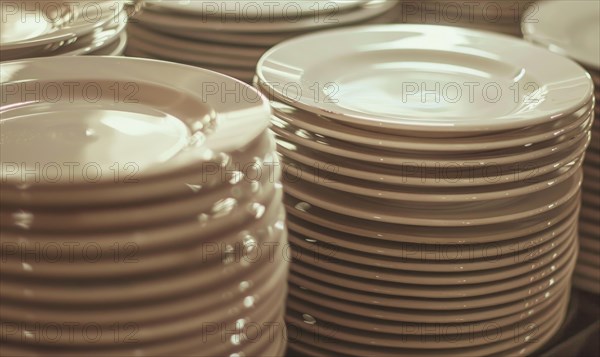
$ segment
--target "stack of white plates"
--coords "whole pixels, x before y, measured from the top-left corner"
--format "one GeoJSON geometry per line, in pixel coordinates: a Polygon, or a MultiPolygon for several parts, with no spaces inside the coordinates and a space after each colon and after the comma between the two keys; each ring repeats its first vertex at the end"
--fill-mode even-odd
{"type": "MultiPolygon", "coordinates": [[[[577,61],[588,70],[595,84],[595,95],[596,101],[595,112],[596,116],[600,115],[600,1],[560,1],[556,0],[537,3],[539,21],[535,23],[523,23],[523,32],[526,38],[532,42],[548,48],[552,51],[571,58],[577,61]]],[[[574,286],[600,295],[600,124],[596,119],[592,131],[592,142],[587,152],[584,165],[583,200],[580,221],[580,250],[578,263],[575,271],[574,286]]]]}
{"type": "Polygon", "coordinates": [[[217,1],[197,0],[187,1],[155,0],[145,2],[144,12],[135,18],[135,23],[128,28],[130,39],[126,52],[130,56],[154,58],[189,64],[217,71],[245,81],[250,82],[254,74],[257,61],[269,48],[285,39],[316,30],[359,24],[388,23],[396,22],[397,11],[390,11],[397,5],[397,1],[375,0],[328,0],[306,1],[217,1]]]}
{"type": "Polygon", "coordinates": [[[494,0],[460,1],[448,0],[404,0],[401,6],[401,16],[400,21],[404,23],[425,24],[455,26],[496,32],[521,37],[520,25],[522,21],[533,22],[537,20],[535,8],[531,6],[534,0],[504,0],[500,1],[494,0]]]}
{"type": "Polygon", "coordinates": [[[273,125],[284,170],[284,191],[294,259],[291,266],[287,321],[297,332],[289,337],[290,349],[310,355],[349,355],[358,356],[528,354],[541,347],[557,330],[563,320],[578,249],[577,220],[580,204],[581,164],[590,139],[589,132],[593,117],[593,84],[586,72],[572,61],[518,39],[486,32],[429,25],[382,25],[323,32],[290,40],[276,46],[259,61],[255,85],[272,98],[273,125]],[[299,56],[311,52],[319,56],[299,56]]]}
{"type": "Polygon", "coordinates": [[[20,0],[18,1],[1,1],[0,6],[2,35],[0,37],[0,52],[2,61],[12,60],[35,57],[54,56],[99,55],[115,56],[122,54],[126,46],[127,38],[125,30],[128,18],[128,14],[135,10],[128,5],[132,1],[111,1],[107,0],[95,1],[90,0],[76,1],[58,1],[50,2],[35,0],[20,0]]]}
{"type": "Polygon", "coordinates": [[[50,57],[2,63],[1,151],[2,177],[0,218],[2,247],[0,309],[3,330],[1,356],[276,356],[284,353],[286,343],[282,336],[288,265],[282,253],[287,243],[282,192],[273,136],[268,132],[269,104],[252,87],[222,75],[193,67],[156,61],[118,57],[50,57]],[[227,86],[237,99],[221,100],[221,92],[202,96],[204,83],[227,86]]]}

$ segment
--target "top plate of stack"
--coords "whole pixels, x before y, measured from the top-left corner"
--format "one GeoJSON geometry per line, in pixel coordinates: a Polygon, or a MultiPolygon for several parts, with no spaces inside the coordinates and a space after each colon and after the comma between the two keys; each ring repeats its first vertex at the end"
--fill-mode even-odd
{"type": "Polygon", "coordinates": [[[587,104],[593,93],[593,84],[589,76],[576,63],[566,62],[559,56],[549,56],[547,51],[502,35],[476,32],[463,29],[445,28],[447,32],[429,25],[401,25],[397,26],[367,26],[353,31],[342,29],[298,38],[270,50],[258,63],[257,82],[268,94],[280,101],[348,125],[415,137],[439,135],[457,137],[474,136],[549,124],[565,117],[587,104]],[[319,56],[297,56],[307,52],[319,53],[319,56]],[[346,46],[336,46],[332,43],[351,44],[346,46]],[[561,65],[561,71],[555,71],[556,65],[561,65]]]}
{"type": "Polygon", "coordinates": [[[34,57],[56,56],[92,54],[111,55],[121,54],[126,42],[125,28],[130,10],[127,1],[94,1],[88,0],[76,2],[63,1],[51,2],[28,0],[2,2],[1,6],[2,18],[2,34],[0,38],[0,49],[3,61],[34,57]]]}

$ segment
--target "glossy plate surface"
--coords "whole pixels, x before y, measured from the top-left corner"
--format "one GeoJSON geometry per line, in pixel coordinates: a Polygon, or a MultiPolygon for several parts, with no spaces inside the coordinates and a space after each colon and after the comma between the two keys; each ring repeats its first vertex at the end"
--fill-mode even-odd
{"type": "Polygon", "coordinates": [[[113,57],[65,57],[36,59],[3,63],[0,69],[2,76],[2,89],[6,94],[1,106],[2,126],[1,162],[13,165],[2,170],[2,178],[8,184],[39,183],[40,175],[20,175],[27,169],[42,171],[45,166],[48,171],[42,183],[65,183],[114,182],[114,171],[133,167],[138,178],[166,174],[216,159],[218,155],[243,147],[265,130],[269,122],[269,103],[252,88],[241,82],[217,73],[193,67],[159,61],[113,57]],[[75,171],[75,175],[56,175],[68,168],[68,162],[80,168],[93,167],[89,172],[75,171]],[[238,94],[230,100],[223,98],[220,88],[225,86],[238,94]]]}
{"type": "Polygon", "coordinates": [[[574,62],[520,40],[496,34],[439,26],[417,25],[382,25],[328,31],[296,38],[277,45],[262,57],[257,66],[257,81],[273,97],[299,108],[348,123],[378,128],[428,132],[477,133],[521,128],[546,123],[568,115],[589,101],[593,93],[593,84],[588,74],[574,62]],[[315,56],[298,56],[298,53],[315,53],[315,56]]]}

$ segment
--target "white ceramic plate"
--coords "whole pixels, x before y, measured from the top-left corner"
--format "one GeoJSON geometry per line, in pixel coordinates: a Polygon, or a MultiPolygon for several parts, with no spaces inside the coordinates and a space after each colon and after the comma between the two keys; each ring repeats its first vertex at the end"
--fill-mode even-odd
{"type": "MultiPolygon", "coordinates": [[[[25,210],[43,207],[61,208],[65,209],[74,207],[81,208],[113,206],[119,204],[146,204],[151,201],[174,199],[183,199],[195,194],[208,194],[211,190],[227,189],[223,184],[227,182],[231,185],[229,189],[235,189],[236,197],[240,191],[235,187],[253,190],[256,195],[271,186],[268,175],[257,176],[268,171],[274,156],[275,144],[271,134],[266,131],[248,145],[228,154],[229,163],[215,171],[215,163],[206,171],[207,167],[192,167],[184,173],[150,180],[136,180],[134,167],[124,170],[122,176],[124,180],[105,185],[98,185],[93,187],[72,185],[68,186],[39,186],[19,187],[3,186],[1,191],[3,202],[8,207],[19,207],[25,210]],[[234,177],[232,173],[241,168],[245,168],[242,173],[247,179],[240,176],[234,177]],[[249,183],[250,187],[244,187],[249,183]]],[[[273,182],[280,177],[280,170],[273,170],[270,175],[273,182]]]]}
{"type": "Polygon", "coordinates": [[[61,170],[64,163],[74,162],[83,167],[94,165],[94,176],[85,174],[62,175],[58,183],[40,179],[40,175],[21,176],[22,166],[17,165],[16,172],[2,171],[4,183],[12,185],[22,185],[24,180],[34,180],[33,184],[87,184],[92,177],[96,182],[114,182],[115,162],[121,170],[127,163],[133,163],[137,169],[137,178],[167,174],[215,159],[218,154],[235,150],[246,145],[266,129],[269,123],[269,105],[267,100],[246,84],[213,72],[179,64],[130,58],[85,56],[79,57],[44,58],[4,63],[0,67],[3,91],[13,91],[1,108],[2,142],[0,158],[2,162],[25,163],[25,168],[57,164],[61,170]],[[59,98],[39,95],[40,102],[24,101],[22,82],[38,83],[41,89],[56,81],[59,98]],[[238,93],[236,100],[223,100],[217,88],[226,85],[238,93]],[[72,97],[60,83],[73,82],[78,84],[72,97]],[[25,137],[36,138],[34,147],[30,141],[23,141],[25,137]],[[57,99],[50,107],[43,100],[57,99]],[[207,84],[216,88],[209,96],[207,84]],[[95,88],[87,93],[84,88],[95,88]]]}
{"type": "Polygon", "coordinates": [[[331,286],[340,286],[377,294],[431,298],[459,298],[491,294],[537,283],[556,269],[562,269],[577,252],[576,231],[573,226],[570,231],[562,237],[563,241],[557,243],[557,248],[530,261],[518,262],[511,266],[495,269],[469,272],[443,273],[436,272],[432,273],[418,272],[369,266],[355,261],[351,262],[339,260],[327,261],[327,256],[318,256],[311,251],[300,248],[294,244],[294,262],[291,267],[291,271],[305,276],[309,276],[331,286]],[[448,287],[460,285],[453,289],[448,287]]]}
{"type": "MultiPolygon", "coordinates": [[[[28,232],[47,232],[51,233],[66,232],[95,232],[106,229],[116,230],[120,229],[124,230],[170,223],[176,220],[208,220],[214,218],[220,220],[229,220],[234,208],[238,206],[249,206],[248,211],[252,209],[252,204],[256,203],[257,195],[253,182],[241,179],[234,188],[228,181],[216,189],[193,191],[182,197],[172,198],[121,206],[94,207],[83,210],[77,207],[64,210],[25,209],[18,206],[14,207],[5,207],[0,213],[0,227],[28,232]]],[[[280,189],[278,184],[271,183],[270,180],[277,182],[279,177],[270,175],[261,175],[262,182],[257,186],[262,186],[262,194],[273,194],[280,189]]]]}
{"type": "Polygon", "coordinates": [[[527,21],[522,24],[522,30],[525,38],[532,42],[548,48],[552,51],[574,59],[579,62],[600,71],[600,2],[594,0],[590,1],[586,0],[547,0],[537,3],[535,17],[538,21],[527,21]]]}
{"type": "MultiPolygon", "coordinates": [[[[266,282],[280,279],[286,274],[284,270],[287,264],[278,261],[275,274],[272,264],[257,264],[253,266],[254,273],[242,272],[237,279],[226,280],[223,284],[216,286],[209,293],[196,291],[189,294],[176,295],[157,301],[153,301],[149,304],[138,304],[125,308],[121,306],[112,306],[108,310],[98,306],[93,306],[85,312],[69,310],[68,307],[50,304],[51,308],[40,304],[30,304],[26,307],[13,302],[8,302],[0,308],[5,319],[30,321],[34,320],[43,321],[60,321],[64,319],[85,323],[85,319],[90,319],[101,325],[107,325],[122,318],[125,314],[130,321],[134,321],[140,324],[148,325],[166,318],[192,312],[202,312],[206,313],[213,309],[232,304],[257,290],[261,290],[266,282]],[[253,284],[245,291],[239,291],[239,280],[247,279],[253,284]],[[205,297],[204,301],[200,302],[198,300],[203,293],[205,297]],[[26,314],[24,310],[28,310],[30,314],[26,314]]],[[[214,274],[219,274],[217,267],[207,267],[206,272],[210,271],[214,274]]]]}
{"type": "Polygon", "coordinates": [[[449,154],[441,152],[432,153],[426,152],[403,151],[389,150],[385,148],[371,148],[328,137],[298,128],[278,118],[273,115],[271,130],[287,142],[300,145],[312,150],[340,157],[340,159],[358,160],[365,163],[395,165],[400,166],[415,163],[429,167],[437,165],[445,166],[459,163],[476,162],[480,165],[507,165],[520,163],[524,165],[530,165],[535,161],[556,153],[564,151],[575,145],[587,136],[592,122],[592,116],[588,117],[587,122],[588,126],[583,130],[573,130],[551,140],[540,143],[532,143],[526,147],[521,147],[509,149],[491,151],[480,151],[464,153],[455,153],[449,154]]]}
{"type": "MultiPolygon", "coordinates": [[[[228,265],[224,263],[211,265],[214,270],[212,274],[202,274],[205,266],[197,260],[192,264],[166,274],[145,276],[141,279],[113,279],[93,281],[94,289],[94,294],[90,294],[87,286],[78,285],[69,280],[55,281],[44,278],[35,284],[28,280],[12,276],[4,275],[0,278],[3,288],[3,297],[26,304],[64,305],[69,304],[97,309],[99,303],[108,306],[134,304],[145,299],[157,302],[187,295],[202,288],[209,289],[232,283],[236,286],[246,278],[252,278],[257,267],[263,264],[267,266],[286,266],[287,257],[285,251],[285,243],[273,247],[273,257],[266,254],[261,255],[256,259],[256,264],[241,264],[241,262],[228,265]]],[[[35,272],[29,272],[30,276],[35,276],[35,272]]]]}
{"type": "Polygon", "coordinates": [[[564,167],[556,171],[535,178],[531,180],[526,179],[521,182],[513,182],[492,186],[439,188],[434,186],[426,189],[402,185],[390,185],[383,183],[378,183],[357,179],[347,176],[337,175],[331,172],[325,172],[317,168],[304,165],[296,161],[281,156],[281,161],[286,169],[286,175],[283,180],[294,182],[298,179],[319,184],[324,187],[353,194],[357,194],[369,197],[418,202],[477,202],[526,195],[541,191],[566,180],[577,172],[581,166],[581,161],[577,161],[574,165],[564,167]]]}
{"type": "Polygon", "coordinates": [[[578,110],[562,120],[529,128],[495,134],[464,138],[439,138],[431,139],[389,134],[389,133],[369,131],[352,126],[344,125],[338,121],[330,119],[324,116],[319,116],[309,112],[300,110],[289,105],[276,101],[271,101],[271,105],[274,115],[300,128],[322,135],[362,145],[391,150],[396,149],[441,152],[445,153],[452,152],[482,151],[520,147],[527,147],[534,143],[550,140],[573,130],[585,130],[587,121],[593,110],[594,102],[591,101],[578,110]]]}
{"type": "Polygon", "coordinates": [[[358,304],[343,298],[337,298],[321,293],[318,289],[312,289],[294,284],[290,284],[290,295],[296,298],[337,311],[346,312],[351,311],[356,315],[369,318],[376,318],[389,321],[400,321],[424,323],[457,323],[472,322],[497,318],[521,312],[525,312],[530,308],[536,308],[542,306],[547,301],[555,301],[555,296],[559,296],[561,290],[569,287],[566,279],[547,290],[551,293],[546,296],[544,291],[534,293],[521,301],[516,301],[500,303],[488,308],[469,310],[444,311],[440,310],[419,310],[400,307],[391,307],[380,305],[378,300],[373,300],[368,304],[358,304]]]}
{"type": "Polygon", "coordinates": [[[562,118],[580,108],[589,101],[593,93],[593,84],[588,74],[579,66],[568,59],[522,41],[497,34],[448,27],[420,25],[384,25],[335,30],[308,35],[286,41],[274,47],[262,57],[257,66],[257,80],[277,99],[305,110],[352,124],[406,131],[480,135],[485,132],[514,129],[541,124],[562,118]],[[473,90],[473,95],[456,95],[466,93],[460,85],[465,83],[476,83],[482,90],[473,90]],[[438,96],[422,94],[438,85],[438,96]],[[523,90],[511,93],[510,88],[530,87],[530,95],[523,90]],[[298,56],[297,53],[318,53],[318,56],[298,56]],[[491,95],[488,89],[495,86],[497,95],[491,95]],[[455,85],[453,94],[448,94],[451,87],[455,85]],[[545,58],[542,65],[537,58],[545,58]]]}
{"type": "Polygon", "coordinates": [[[362,243],[360,238],[338,232],[326,231],[306,222],[298,224],[298,220],[293,218],[287,221],[290,231],[289,241],[294,244],[311,253],[308,257],[314,257],[315,263],[320,260],[325,267],[329,262],[334,263],[338,261],[361,263],[370,267],[385,269],[397,269],[414,272],[454,273],[458,272],[463,273],[492,269],[502,268],[525,262],[537,262],[539,257],[554,249],[559,241],[559,237],[564,238],[574,230],[575,214],[558,227],[539,234],[514,240],[508,243],[501,242],[481,245],[445,245],[441,243],[433,246],[410,244],[399,242],[395,243],[370,239],[362,243]],[[435,249],[439,253],[431,253],[435,249]],[[525,239],[539,239],[530,241],[525,239]],[[346,236],[350,242],[345,241],[346,236]]]}
{"type": "MultiPolygon", "coordinates": [[[[335,338],[334,332],[326,332],[321,335],[317,333],[317,329],[311,326],[314,330],[310,331],[298,332],[295,338],[290,338],[290,350],[294,353],[300,352],[300,355],[313,356],[320,356],[339,355],[360,357],[365,356],[392,357],[407,355],[414,356],[443,356],[447,357],[454,356],[460,357],[465,356],[496,355],[507,356],[514,356],[521,353],[529,355],[541,348],[553,337],[560,328],[565,317],[568,299],[564,299],[555,313],[551,314],[549,318],[544,318],[541,323],[535,325],[535,339],[529,341],[533,333],[529,331],[523,333],[515,338],[499,341],[495,341],[488,344],[453,348],[444,348],[439,342],[444,341],[444,337],[438,335],[436,340],[430,342],[421,348],[384,347],[375,345],[375,341],[361,344],[355,340],[349,341],[335,338]]],[[[334,327],[326,331],[336,331],[334,327]]],[[[322,332],[327,328],[321,328],[322,332]]],[[[403,340],[401,337],[395,340],[403,340]]]]}
{"type": "MultiPolygon", "coordinates": [[[[484,331],[490,326],[502,327],[525,319],[529,314],[519,312],[496,318],[489,319],[473,323],[465,322],[449,325],[443,324],[437,325],[441,329],[433,328],[425,328],[430,326],[421,326],[424,328],[413,328],[399,329],[397,323],[391,322],[372,316],[366,317],[354,314],[349,310],[340,310],[330,308],[309,302],[291,295],[288,298],[288,307],[296,311],[300,311],[307,314],[318,321],[331,322],[367,331],[394,334],[431,336],[439,333],[445,329],[452,326],[456,328],[453,333],[447,330],[450,335],[460,331],[467,332],[465,331],[475,332],[484,331]]],[[[547,310],[550,306],[556,306],[557,299],[565,299],[567,294],[562,295],[564,296],[556,295],[531,309],[533,315],[536,312],[547,310]]]]}
{"type": "Polygon", "coordinates": [[[328,189],[304,181],[290,182],[285,186],[285,192],[296,198],[318,207],[352,217],[388,223],[414,225],[430,227],[454,227],[493,224],[528,218],[557,208],[579,192],[583,174],[579,173],[565,181],[549,189],[526,196],[484,202],[464,203],[439,204],[420,204],[397,201],[387,201],[367,198],[328,189]]]}
{"type": "Polygon", "coordinates": [[[589,143],[589,136],[583,139],[571,148],[536,161],[506,165],[495,165],[481,166],[474,162],[468,161],[464,162],[458,161],[450,165],[431,165],[408,163],[399,166],[367,164],[356,160],[350,160],[319,152],[288,142],[277,135],[278,151],[281,155],[306,165],[318,168],[324,179],[329,172],[335,174],[368,181],[393,185],[409,185],[422,187],[447,188],[485,186],[512,183],[524,183],[526,179],[530,182],[538,177],[558,170],[562,168],[575,165],[581,160],[589,143]]]}
{"type": "Polygon", "coordinates": [[[288,224],[290,231],[305,237],[303,242],[299,239],[293,241],[297,244],[326,255],[333,254],[335,259],[339,256],[342,260],[347,256],[361,257],[374,256],[372,265],[383,267],[410,267],[405,269],[417,271],[444,272],[464,272],[481,269],[485,269],[513,264],[526,260],[535,259],[538,252],[544,252],[551,247],[555,237],[563,235],[565,231],[571,228],[578,219],[577,212],[573,211],[572,207],[566,207],[569,215],[558,223],[545,230],[529,235],[522,236],[507,240],[502,240],[478,244],[469,241],[464,243],[446,242],[441,238],[435,243],[428,241],[422,244],[414,243],[415,239],[408,241],[396,241],[368,238],[334,230],[314,224],[291,215],[288,216],[288,224]],[[435,253],[430,252],[432,247],[436,249],[435,253]],[[325,248],[319,249],[323,244],[325,248]]]}
{"type": "MultiPolygon", "coordinates": [[[[568,303],[568,298],[563,295],[561,299],[551,306],[541,311],[533,310],[530,315],[513,322],[512,326],[501,326],[496,323],[481,323],[488,326],[488,330],[478,331],[474,327],[446,326],[420,326],[414,329],[438,330],[437,334],[430,335],[426,332],[420,335],[413,335],[402,332],[406,329],[401,327],[389,334],[377,330],[371,331],[359,329],[353,324],[338,324],[327,319],[320,319],[321,314],[311,315],[318,323],[312,324],[306,323],[306,316],[303,310],[290,309],[286,317],[286,322],[303,332],[304,335],[314,336],[317,341],[319,335],[322,341],[331,336],[330,344],[335,339],[341,342],[357,343],[374,348],[399,348],[398,355],[404,355],[404,351],[409,351],[412,356],[415,350],[425,349],[421,353],[425,355],[438,355],[433,351],[440,349],[443,355],[460,354],[463,348],[481,348],[501,342],[514,342],[515,336],[515,330],[520,329],[522,325],[534,325],[539,328],[553,322],[557,314],[560,314],[568,303]],[[488,337],[493,335],[498,337],[492,339],[488,337]]],[[[464,355],[487,355],[485,354],[478,354],[471,350],[471,353],[464,355]]],[[[327,346],[328,342],[320,342],[327,346]]],[[[379,355],[375,351],[373,355],[379,355]]]]}
{"type": "Polygon", "coordinates": [[[284,200],[288,214],[297,217],[314,224],[341,232],[367,238],[371,238],[388,241],[422,244],[477,244],[511,240],[550,229],[567,217],[573,215],[573,211],[580,203],[580,196],[577,196],[561,210],[553,210],[525,220],[513,221],[511,225],[503,224],[448,229],[447,227],[420,227],[409,225],[399,225],[373,221],[365,219],[350,219],[346,216],[325,210],[294,198],[288,195],[284,200]]]}
{"type": "Polygon", "coordinates": [[[446,299],[442,298],[421,298],[385,295],[365,292],[347,287],[336,286],[296,273],[290,274],[289,282],[331,297],[364,304],[401,308],[440,311],[477,309],[482,308],[488,308],[495,305],[508,303],[527,298],[540,292],[549,290],[559,285],[561,281],[569,279],[576,262],[576,255],[572,255],[569,263],[536,283],[532,285],[527,285],[514,289],[486,295],[471,297],[446,299]]]}
{"type": "MultiPolygon", "coordinates": [[[[8,276],[28,278],[33,275],[37,278],[60,279],[65,282],[71,279],[92,279],[96,278],[109,279],[126,278],[133,279],[137,277],[161,274],[170,270],[193,266],[200,260],[206,269],[220,270],[225,253],[221,252],[214,254],[201,250],[207,248],[206,243],[209,237],[218,235],[220,247],[230,246],[238,249],[244,246],[244,238],[250,235],[261,245],[268,241],[274,245],[286,240],[283,234],[282,215],[279,203],[283,195],[279,192],[268,199],[264,198],[256,202],[266,207],[264,215],[257,218],[243,208],[237,209],[236,216],[226,222],[218,222],[213,218],[210,223],[204,223],[197,220],[189,220],[184,224],[170,225],[164,228],[153,227],[136,233],[100,233],[92,235],[99,239],[90,243],[97,252],[98,260],[86,259],[80,248],[74,247],[70,255],[66,253],[55,260],[47,257],[35,260],[25,258],[19,253],[11,254],[3,263],[3,271],[8,276]],[[241,231],[230,232],[227,228],[234,225],[241,231]],[[26,270],[23,265],[24,261],[28,265],[26,270]]],[[[75,241],[76,237],[72,235],[68,236],[38,233],[24,234],[11,234],[3,233],[2,238],[7,247],[19,247],[20,251],[42,247],[49,249],[67,246],[75,241]]],[[[237,253],[239,262],[254,264],[258,261],[246,259],[242,253],[237,253]]]]}

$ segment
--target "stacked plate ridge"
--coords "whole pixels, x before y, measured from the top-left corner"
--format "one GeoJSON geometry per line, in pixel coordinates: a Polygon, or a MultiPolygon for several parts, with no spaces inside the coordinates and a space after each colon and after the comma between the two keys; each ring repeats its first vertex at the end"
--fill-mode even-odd
{"type": "Polygon", "coordinates": [[[136,6],[133,0],[116,0],[49,1],[31,0],[21,0],[17,1],[1,1],[0,6],[2,33],[0,37],[0,53],[1,61],[13,60],[34,57],[57,56],[94,55],[114,56],[121,55],[126,47],[127,37],[125,30],[128,20],[128,16],[136,11],[136,6]]]}
{"type": "Polygon", "coordinates": [[[258,59],[271,47],[282,40],[305,33],[317,30],[359,24],[379,24],[396,22],[397,12],[391,10],[399,4],[395,1],[377,0],[327,0],[305,1],[219,1],[197,0],[186,1],[156,0],[146,0],[143,12],[136,16],[128,28],[130,39],[126,52],[128,56],[155,58],[184,63],[214,70],[248,82],[252,80],[258,59]]]}
{"type": "MultiPolygon", "coordinates": [[[[553,51],[578,61],[590,74],[595,86],[595,116],[600,115],[600,3],[596,1],[549,1],[537,3],[539,20],[535,23],[523,23],[523,31],[525,38],[534,43],[548,48],[553,51]]],[[[592,128],[592,140],[586,154],[584,165],[584,178],[582,190],[582,205],[579,224],[580,251],[577,265],[575,269],[574,284],[578,288],[600,295],[600,125],[596,119],[592,128]]]]}
{"type": "Polygon", "coordinates": [[[521,21],[530,22],[536,22],[536,8],[532,6],[534,0],[504,0],[500,1],[494,0],[461,1],[447,0],[403,0],[400,10],[400,22],[405,23],[440,25],[454,26],[496,32],[514,36],[521,37],[521,21]]]}
{"type": "Polygon", "coordinates": [[[287,234],[275,140],[268,129],[270,114],[269,102],[251,86],[220,74],[188,66],[144,59],[84,56],[39,58],[2,63],[1,178],[0,240],[2,245],[0,308],[2,331],[1,356],[280,356],[285,353],[284,312],[289,264],[282,253],[287,247],[287,234]],[[205,84],[228,87],[228,100],[222,99],[221,92],[204,90],[205,84]],[[45,86],[62,89],[61,96],[46,97],[45,86]]]}
{"type": "Polygon", "coordinates": [[[282,163],[290,245],[293,249],[287,314],[289,347],[294,352],[313,356],[334,355],[369,356],[434,355],[457,356],[530,354],[544,345],[560,328],[568,304],[572,273],[578,253],[577,222],[580,204],[581,164],[590,140],[594,101],[592,80],[580,66],[568,59],[509,36],[452,27],[421,25],[380,25],[328,31],[286,41],[272,48],[258,63],[255,85],[272,100],[272,125],[282,163]],[[298,56],[309,51],[319,56],[298,56]]]}

